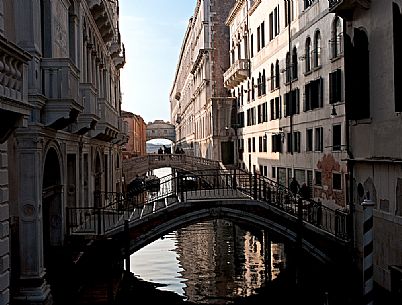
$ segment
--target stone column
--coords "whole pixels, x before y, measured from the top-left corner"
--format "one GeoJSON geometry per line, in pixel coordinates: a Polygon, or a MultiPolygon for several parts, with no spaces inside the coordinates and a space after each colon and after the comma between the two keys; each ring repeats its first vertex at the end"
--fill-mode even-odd
{"type": "Polygon", "coordinates": [[[14,300],[27,302],[30,304],[50,304],[51,300],[50,289],[45,279],[45,274],[43,250],[42,194],[42,182],[41,180],[43,168],[43,138],[39,138],[36,134],[28,133],[17,137],[18,143],[16,161],[17,159],[17,171],[19,179],[18,192],[19,238],[19,262],[20,272],[18,280],[19,288],[14,300]]]}

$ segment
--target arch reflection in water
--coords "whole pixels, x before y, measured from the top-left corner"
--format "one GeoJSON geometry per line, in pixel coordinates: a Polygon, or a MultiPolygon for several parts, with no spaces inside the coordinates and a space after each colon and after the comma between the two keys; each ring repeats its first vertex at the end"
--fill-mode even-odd
{"type": "Polygon", "coordinates": [[[192,225],[174,232],[138,251],[131,256],[131,271],[142,279],[164,285],[158,289],[172,291],[184,297],[184,299],[195,303],[224,304],[237,297],[255,294],[257,289],[263,285],[266,279],[273,279],[278,275],[280,268],[284,267],[286,260],[284,252],[284,245],[280,243],[273,243],[266,239],[271,246],[265,248],[263,244],[264,236],[261,231],[251,232],[225,220],[213,220],[192,225]]]}

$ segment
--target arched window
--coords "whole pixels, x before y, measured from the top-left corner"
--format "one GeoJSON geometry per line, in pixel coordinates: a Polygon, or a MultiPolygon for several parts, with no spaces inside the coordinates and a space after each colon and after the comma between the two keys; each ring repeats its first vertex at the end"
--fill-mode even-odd
{"type": "Polygon", "coordinates": [[[308,72],[311,70],[311,38],[309,37],[307,37],[305,47],[305,71],[308,72]]]}
{"type": "Polygon", "coordinates": [[[292,57],[292,80],[297,79],[298,77],[298,70],[297,53],[297,48],[295,47],[293,48],[292,57]]]}
{"type": "Polygon", "coordinates": [[[334,58],[342,54],[342,38],[343,32],[342,27],[342,23],[341,19],[337,16],[336,16],[333,23],[331,44],[332,58],[334,58]]]}
{"type": "Polygon", "coordinates": [[[271,77],[270,75],[271,79],[271,90],[274,90],[275,88],[275,78],[274,65],[272,62],[271,67],[271,77]]]}
{"type": "Polygon", "coordinates": [[[279,64],[279,60],[277,60],[275,66],[275,88],[279,88],[280,84],[280,73],[279,64]]]}
{"type": "Polygon", "coordinates": [[[315,33],[314,38],[314,48],[313,53],[314,53],[313,57],[313,61],[314,67],[319,67],[321,64],[320,54],[321,44],[321,37],[320,32],[318,29],[315,33]]]}

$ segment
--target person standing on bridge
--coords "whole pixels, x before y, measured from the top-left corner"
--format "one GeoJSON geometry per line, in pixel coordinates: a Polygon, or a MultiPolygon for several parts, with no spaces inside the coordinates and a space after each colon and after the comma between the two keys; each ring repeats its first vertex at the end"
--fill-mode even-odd
{"type": "Polygon", "coordinates": [[[298,182],[295,177],[293,177],[291,182],[290,185],[290,190],[293,194],[294,196],[299,192],[300,186],[298,182]]]}

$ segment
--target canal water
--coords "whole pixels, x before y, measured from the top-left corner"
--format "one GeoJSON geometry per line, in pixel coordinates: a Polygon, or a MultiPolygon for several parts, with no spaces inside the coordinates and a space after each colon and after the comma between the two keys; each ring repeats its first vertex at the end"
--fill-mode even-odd
{"type": "MultiPolygon", "coordinates": [[[[347,280],[328,272],[326,267],[307,255],[301,254],[295,246],[281,239],[271,232],[248,227],[244,224],[236,224],[226,220],[219,219],[191,225],[168,234],[131,255],[130,260],[131,271],[138,279],[155,284],[158,290],[171,292],[177,294],[185,301],[197,304],[270,304],[274,305],[293,304],[325,305],[352,304],[348,297],[347,280]]],[[[168,169],[153,173],[160,177],[167,173],[168,169]]]]}

